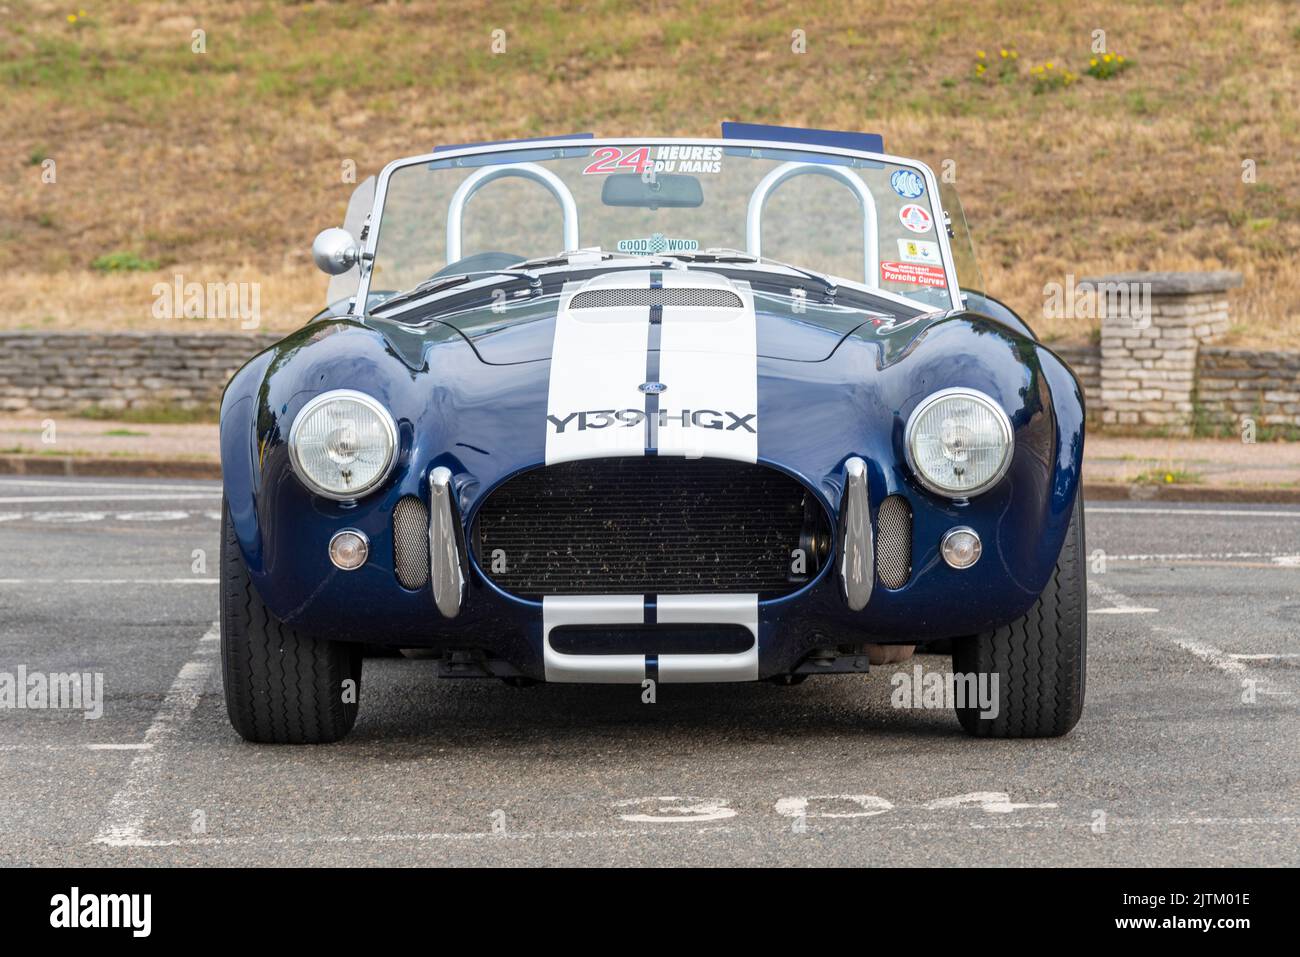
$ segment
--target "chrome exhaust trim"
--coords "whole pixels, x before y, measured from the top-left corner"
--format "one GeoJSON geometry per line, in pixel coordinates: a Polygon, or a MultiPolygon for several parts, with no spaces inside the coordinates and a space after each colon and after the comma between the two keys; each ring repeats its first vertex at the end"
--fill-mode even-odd
{"type": "Polygon", "coordinates": [[[840,574],[843,596],[850,610],[859,611],[869,602],[874,582],[874,550],[867,484],[866,462],[857,456],[848,459],[845,465],[846,478],[840,518],[840,574]]]}

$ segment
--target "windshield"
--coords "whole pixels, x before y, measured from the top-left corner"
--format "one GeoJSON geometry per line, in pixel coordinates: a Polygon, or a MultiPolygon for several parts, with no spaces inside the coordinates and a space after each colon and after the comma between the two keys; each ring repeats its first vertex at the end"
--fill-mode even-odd
{"type": "Polygon", "coordinates": [[[736,250],[777,260],[936,308],[956,306],[956,277],[930,170],[908,161],[731,140],[649,141],[568,141],[490,150],[457,150],[444,157],[436,154],[394,164],[381,179],[382,205],[368,285],[371,292],[408,290],[435,276],[499,269],[572,250],[594,248],[632,256],[701,255],[712,249],[736,250]]]}

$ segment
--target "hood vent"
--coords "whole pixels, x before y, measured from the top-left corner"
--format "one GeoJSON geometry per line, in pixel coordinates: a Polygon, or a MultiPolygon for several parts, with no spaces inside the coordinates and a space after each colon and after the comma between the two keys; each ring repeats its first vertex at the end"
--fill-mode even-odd
{"type": "Polygon", "coordinates": [[[695,308],[721,308],[740,309],[744,305],[737,294],[729,290],[711,287],[670,287],[666,288],[602,288],[583,290],[574,295],[569,305],[570,309],[648,307],[654,306],[695,308]]]}

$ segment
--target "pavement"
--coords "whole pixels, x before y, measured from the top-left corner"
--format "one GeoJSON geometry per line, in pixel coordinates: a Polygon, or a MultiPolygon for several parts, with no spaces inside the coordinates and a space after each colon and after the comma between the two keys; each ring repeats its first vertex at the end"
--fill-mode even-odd
{"type": "MultiPolygon", "coordinates": [[[[1144,438],[1089,434],[1085,448],[1085,480],[1093,497],[1201,501],[1279,502],[1300,504],[1300,442],[1243,442],[1237,439],[1144,438]]],[[[144,424],[59,417],[0,417],[0,474],[105,477],[220,479],[216,424],[144,424]]]]}
{"type": "MultiPolygon", "coordinates": [[[[103,674],[103,717],[72,710],[0,710],[0,865],[569,864],[1297,866],[1300,852],[1300,508],[1091,502],[1086,511],[1090,567],[1090,648],[1087,702],[1081,724],[1065,739],[991,742],[965,737],[950,711],[891,707],[891,675],[914,664],[881,667],[868,676],[817,677],[790,689],[771,685],[662,686],[655,705],[641,704],[639,688],[548,685],[516,690],[500,682],[436,679],[428,661],[366,659],[360,717],[351,737],[336,745],[297,748],[248,745],[232,731],[225,716],[216,638],[219,488],[213,483],[4,477],[0,487],[0,672],[103,674]]],[[[947,668],[947,658],[915,658],[927,670],[947,668]]]]}

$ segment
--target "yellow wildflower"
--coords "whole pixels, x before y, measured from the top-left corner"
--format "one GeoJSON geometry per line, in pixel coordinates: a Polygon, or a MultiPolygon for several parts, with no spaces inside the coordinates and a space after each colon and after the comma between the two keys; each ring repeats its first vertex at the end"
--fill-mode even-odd
{"type": "Polygon", "coordinates": [[[1001,58],[1006,59],[1008,56],[1008,51],[1005,49],[1001,49],[1000,54],[1001,58]]]}
{"type": "Polygon", "coordinates": [[[1105,62],[1109,62],[1113,59],[1113,55],[1109,53],[1106,53],[1103,58],[1105,62]]]}
{"type": "Polygon", "coordinates": [[[1091,58],[1090,61],[1090,66],[1094,67],[1098,65],[1098,60],[1095,58],[1091,58]]]}
{"type": "Polygon", "coordinates": [[[67,21],[70,23],[75,23],[77,19],[76,13],[67,15],[67,21]]]}
{"type": "Polygon", "coordinates": [[[977,58],[981,60],[985,58],[985,52],[982,50],[977,50],[976,54],[977,58]]]}

